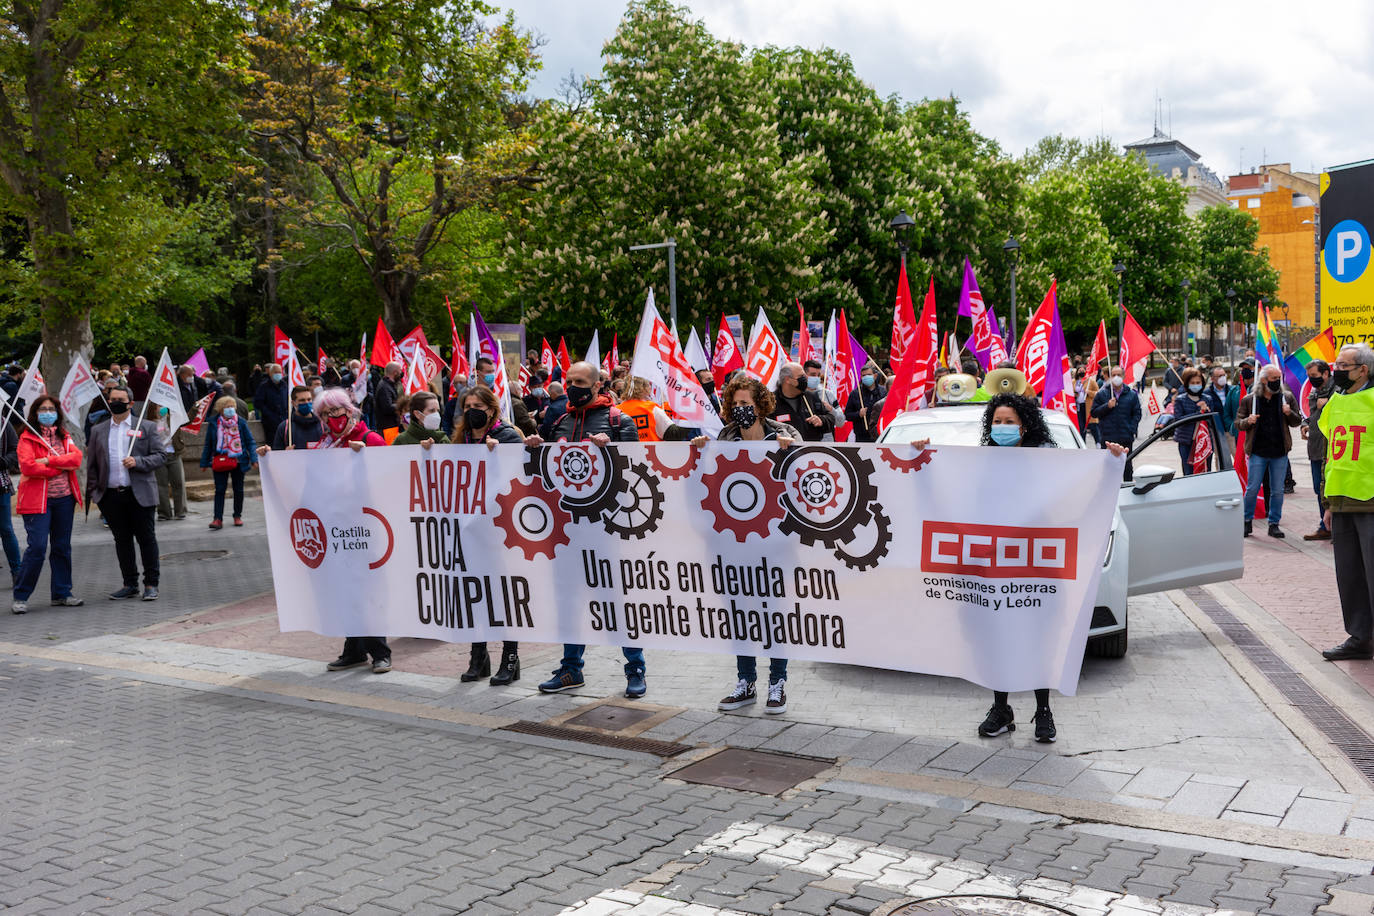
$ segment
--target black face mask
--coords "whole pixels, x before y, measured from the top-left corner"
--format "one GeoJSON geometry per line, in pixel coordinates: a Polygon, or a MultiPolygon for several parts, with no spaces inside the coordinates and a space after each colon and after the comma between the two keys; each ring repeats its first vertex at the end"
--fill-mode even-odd
{"type": "Polygon", "coordinates": [[[1350,370],[1346,369],[1335,369],[1333,375],[1335,386],[1342,391],[1346,391],[1354,384],[1350,376],[1350,370]]]}
{"type": "Polygon", "coordinates": [[[128,412],[129,408],[129,403],[117,400],[116,400],[109,402],[109,405],[111,413],[116,416],[120,416],[128,412]]]}
{"type": "Polygon", "coordinates": [[[753,426],[756,421],[757,417],[754,405],[744,404],[732,406],[731,413],[731,419],[741,428],[748,428],[753,426]]]}
{"type": "Polygon", "coordinates": [[[1270,380],[1266,383],[1269,391],[1276,393],[1281,390],[1281,380],[1270,380]]]}
{"type": "Polygon", "coordinates": [[[713,379],[708,379],[701,383],[705,393],[709,395],[713,393],[715,389],[715,384],[713,379]]]}
{"type": "Polygon", "coordinates": [[[1327,382],[1326,378],[1318,376],[1319,377],[1309,377],[1309,381],[1313,388],[1318,389],[1323,388],[1327,382]]]}
{"type": "Polygon", "coordinates": [[[1241,375],[1244,380],[1248,382],[1252,380],[1254,376],[1253,370],[1249,368],[1245,368],[1241,370],[1241,375]]]}
{"type": "Polygon", "coordinates": [[[489,423],[489,418],[486,410],[478,408],[469,408],[464,411],[464,421],[467,428],[472,429],[480,429],[485,427],[489,423]]]}
{"type": "Polygon", "coordinates": [[[589,387],[584,387],[573,385],[568,385],[565,390],[570,405],[574,408],[580,408],[590,403],[593,398],[593,389],[589,387]]]}

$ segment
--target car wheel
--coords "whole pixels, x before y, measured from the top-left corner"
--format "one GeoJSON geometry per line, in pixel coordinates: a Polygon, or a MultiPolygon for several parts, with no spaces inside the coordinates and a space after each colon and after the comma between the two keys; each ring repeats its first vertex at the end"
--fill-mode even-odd
{"type": "Polygon", "coordinates": [[[1128,638],[1128,630],[1124,628],[1118,632],[1090,638],[1087,643],[1087,654],[1092,657],[1105,658],[1123,658],[1127,652],[1128,638]]]}

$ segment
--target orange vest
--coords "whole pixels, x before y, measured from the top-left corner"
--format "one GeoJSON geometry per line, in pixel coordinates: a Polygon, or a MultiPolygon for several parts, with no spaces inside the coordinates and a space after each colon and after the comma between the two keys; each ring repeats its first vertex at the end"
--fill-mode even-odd
{"type": "Polygon", "coordinates": [[[654,419],[654,411],[659,405],[651,401],[643,400],[626,400],[617,405],[618,409],[635,423],[638,433],[639,441],[644,442],[661,441],[657,434],[654,419]]]}

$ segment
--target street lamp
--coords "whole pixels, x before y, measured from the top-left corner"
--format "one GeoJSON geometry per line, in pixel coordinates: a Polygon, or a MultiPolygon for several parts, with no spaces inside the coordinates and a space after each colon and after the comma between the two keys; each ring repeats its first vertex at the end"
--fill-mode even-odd
{"type": "Polygon", "coordinates": [[[905,267],[909,247],[908,234],[915,225],[914,219],[902,211],[889,222],[889,228],[895,235],[901,254],[901,264],[905,267]]]}
{"type": "Polygon", "coordinates": [[[1228,365],[1235,366],[1233,343],[1234,321],[1234,301],[1237,295],[1234,289],[1228,288],[1225,294],[1228,304],[1228,327],[1227,331],[1228,365]]]}
{"type": "Polygon", "coordinates": [[[1011,340],[1016,341],[1017,337],[1016,282],[1016,272],[1019,260],[1020,245],[1014,237],[1009,237],[1004,243],[1002,248],[1009,262],[1010,274],[1010,326],[1011,340]]]}
{"type": "Polygon", "coordinates": [[[676,310],[675,249],[676,245],[675,238],[670,237],[663,242],[643,245],[630,246],[629,250],[633,251],[663,248],[668,248],[668,262],[671,327],[676,328],[676,310]]]}
{"type": "Polygon", "coordinates": [[[1182,346],[1185,356],[1191,356],[1188,338],[1188,310],[1190,291],[1190,280],[1186,278],[1181,281],[1180,285],[1184,293],[1182,333],[1181,338],[1182,346]]]}
{"type": "Polygon", "coordinates": [[[1112,269],[1117,278],[1118,286],[1118,343],[1120,351],[1124,353],[1124,299],[1123,284],[1126,267],[1122,261],[1117,261],[1112,269]]]}

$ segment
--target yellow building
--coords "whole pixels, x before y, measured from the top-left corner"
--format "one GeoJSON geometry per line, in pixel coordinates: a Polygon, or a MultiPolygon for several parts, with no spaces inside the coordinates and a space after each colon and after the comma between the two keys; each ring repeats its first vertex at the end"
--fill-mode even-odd
{"type": "Polygon", "coordinates": [[[1252,172],[1229,177],[1227,195],[1233,205],[1255,216],[1260,224],[1258,245],[1269,249],[1270,262],[1279,273],[1279,301],[1288,305],[1287,310],[1275,303],[1270,306],[1271,317],[1277,322],[1289,319],[1293,327],[1318,330],[1316,313],[1318,276],[1318,188],[1317,175],[1293,171],[1290,164],[1261,165],[1252,172]]]}

